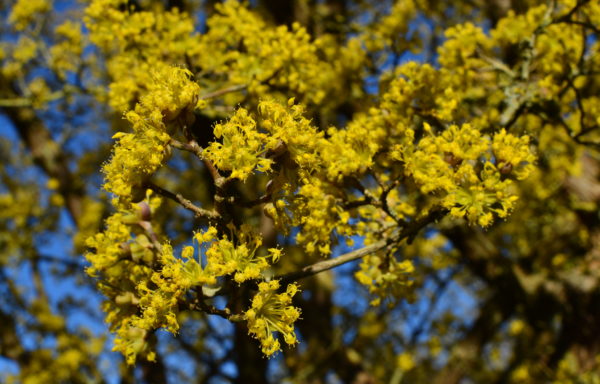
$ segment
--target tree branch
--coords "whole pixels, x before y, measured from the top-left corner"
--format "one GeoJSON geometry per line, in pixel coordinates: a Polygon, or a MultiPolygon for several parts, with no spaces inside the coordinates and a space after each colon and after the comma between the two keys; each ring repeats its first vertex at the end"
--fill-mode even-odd
{"type": "Polygon", "coordinates": [[[32,103],[31,99],[25,98],[13,98],[11,99],[0,99],[0,107],[29,107],[33,104],[32,103]]]}
{"type": "Polygon", "coordinates": [[[198,158],[202,160],[202,155],[203,149],[194,141],[193,140],[192,144],[184,143],[174,139],[171,139],[170,143],[169,144],[174,147],[178,149],[190,152],[197,156],[198,158]]]}
{"type": "Polygon", "coordinates": [[[332,269],[339,266],[358,259],[388,247],[406,238],[409,243],[415,238],[419,231],[430,223],[435,221],[443,217],[447,213],[446,209],[432,211],[423,218],[411,222],[398,234],[364,247],[347,253],[332,259],[318,262],[307,266],[297,271],[280,276],[274,278],[279,279],[284,283],[288,283],[332,269]]]}
{"type": "Polygon", "coordinates": [[[160,195],[170,199],[178,203],[190,211],[194,213],[196,217],[204,217],[208,219],[216,220],[220,218],[220,214],[216,211],[203,209],[195,205],[189,200],[184,197],[180,194],[169,191],[151,182],[147,182],[146,187],[152,190],[160,195]]]}
{"type": "Polygon", "coordinates": [[[221,96],[225,94],[239,91],[243,90],[247,88],[247,87],[247,84],[237,85],[221,89],[204,95],[200,97],[200,98],[204,100],[213,98],[221,96]]]}

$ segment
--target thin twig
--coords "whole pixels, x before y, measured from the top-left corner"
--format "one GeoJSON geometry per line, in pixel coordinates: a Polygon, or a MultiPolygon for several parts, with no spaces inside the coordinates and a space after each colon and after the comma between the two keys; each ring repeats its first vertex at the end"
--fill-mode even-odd
{"type": "Polygon", "coordinates": [[[27,98],[16,98],[12,99],[0,99],[0,107],[28,107],[32,105],[32,103],[31,99],[27,98]]]}
{"type": "Polygon", "coordinates": [[[563,23],[575,25],[578,25],[591,30],[596,34],[600,34],[600,28],[599,28],[595,26],[591,23],[582,21],[574,20],[561,20],[554,22],[555,24],[562,23],[563,23]]]}
{"type": "Polygon", "coordinates": [[[386,240],[382,240],[367,246],[347,253],[332,259],[321,261],[305,267],[298,271],[294,272],[276,278],[274,279],[279,279],[284,283],[295,281],[305,277],[311,276],[324,271],[329,270],[344,264],[361,258],[390,246],[395,240],[391,238],[386,240]]]}
{"type": "Polygon", "coordinates": [[[554,23],[569,22],[573,22],[573,20],[571,20],[571,16],[572,16],[583,6],[587,4],[591,0],[580,0],[582,1],[578,1],[576,5],[566,14],[552,21],[553,25],[554,23]]]}
{"type": "Polygon", "coordinates": [[[184,143],[174,139],[171,139],[170,144],[171,146],[181,150],[187,151],[192,153],[196,155],[198,158],[203,159],[202,154],[203,150],[194,140],[190,143],[184,143]]]}
{"type": "Polygon", "coordinates": [[[220,184],[223,184],[223,180],[225,180],[225,178],[220,174],[218,170],[213,163],[209,160],[205,158],[204,157],[203,161],[216,186],[219,187],[220,184]]]}
{"type": "Polygon", "coordinates": [[[159,254],[162,253],[162,246],[158,238],[158,237],[153,229],[151,222],[149,221],[141,220],[143,221],[138,222],[138,224],[148,235],[154,248],[159,254]]]}
{"type": "Polygon", "coordinates": [[[206,303],[201,300],[199,300],[190,306],[192,310],[197,310],[209,314],[216,315],[229,320],[232,316],[231,312],[227,308],[222,310],[215,307],[206,303]]]}
{"type": "MultiPolygon", "coordinates": [[[[33,98],[28,95],[30,97],[20,97],[9,99],[0,99],[0,107],[12,107],[16,108],[25,107],[29,107],[33,106],[33,98]]],[[[65,91],[55,91],[42,100],[48,102],[54,101],[59,99],[65,96],[65,91]]]]}
{"type": "Polygon", "coordinates": [[[248,201],[243,201],[239,203],[242,206],[246,208],[251,208],[256,206],[262,204],[266,203],[270,201],[272,197],[271,194],[266,194],[254,200],[248,201]]]}
{"type": "Polygon", "coordinates": [[[346,209],[352,209],[360,207],[367,205],[373,205],[373,201],[371,197],[369,196],[365,196],[364,198],[347,202],[342,203],[343,208],[346,209]]]}
{"type": "Polygon", "coordinates": [[[148,182],[146,185],[146,187],[161,195],[179,203],[180,205],[194,213],[196,217],[204,217],[208,219],[216,220],[220,218],[220,214],[216,211],[203,209],[195,205],[189,200],[184,197],[178,193],[174,193],[152,183],[148,182]]]}
{"type": "Polygon", "coordinates": [[[243,320],[243,314],[232,314],[229,308],[219,309],[209,304],[204,301],[204,297],[200,288],[193,289],[195,290],[197,296],[188,306],[190,310],[194,310],[203,312],[209,314],[216,315],[233,322],[238,322],[243,320]]]}
{"type": "Polygon", "coordinates": [[[515,72],[509,68],[506,64],[499,60],[485,55],[481,49],[477,49],[477,52],[480,58],[482,59],[492,66],[493,69],[503,73],[512,78],[516,78],[515,72]]]}
{"type": "Polygon", "coordinates": [[[200,98],[204,100],[213,98],[221,96],[228,93],[237,92],[243,90],[247,88],[247,87],[246,83],[242,85],[237,85],[218,90],[204,95],[200,97],[200,98]]]}
{"type": "Polygon", "coordinates": [[[380,197],[381,206],[385,213],[393,219],[400,226],[405,226],[406,222],[399,218],[394,215],[389,206],[387,199],[393,189],[400,185],[401,179],[397,179],[385,188],[380,197]]]}

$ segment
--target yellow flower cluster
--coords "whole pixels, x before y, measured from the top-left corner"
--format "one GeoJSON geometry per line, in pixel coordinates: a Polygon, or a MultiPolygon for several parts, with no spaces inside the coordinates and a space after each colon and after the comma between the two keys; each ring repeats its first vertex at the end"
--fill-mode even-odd
{"type": "MultiPolygon", "coordinates": [[[[117,266],[118,262],[123,254],[124,250],[121,245],[126,242],[131,238],[130,228],[126,223],[127,219],[135,215],[122,212],[114,214],[107,219],[105,223],[106,228],[104,232],[98,233],[87,239],[86,246],[95,250],[94,253],[88,253],[86,256],[92,265],[86,271],[89,275],[96,276],[100,272],[107,272],[112,275],[110,269],[117,266]]],[[[117,269],[114,274],[116,276],[122,269],[117,269]]]]}
{"type": "Polygon", "coordinates": [[[112,81],[108,95],[108,104],[119,112],[129,110],[140,95],[149,92],[147,85],[153,83],[153,71],[160,72],[173,65],[186,65],[185,56],[196,50],[198,45],[198,36],[194,33],[194,23],[190,16],[175,9],[166,12],[159,4],[150,10],[130,12],[128,0],[92,0],[86,9],[84,19],[91,42],[97,45],[107,57],[107,70],[112,81]]]}
{"type": "MultiPolygon", "coordinates": [[[[386,137],[387,143],[379,141],[380,148],[390,147],[390,159],[401,163],[404,175],[414,180],[421,193],[428,194],[442,206],[450,209],[455,218],[466,216],[469,222],[487,226],[493,222],[493,212],[504,218],[513,206],[516,199],[516,190],[512,187],[514,179],[523,180],[531,172],[535,158],[531,150],[527,136],[518,137],[501,130],[490,138],[480,132],[482,128],[489,129],[489,118],[499,119],[491,110],[486,117],[475,118],[474,124],[453,125],[445,122],[463,118],[467,109],[458,108],[464,98],[478,97],[472,91],[475,86],[465,91],[460,79],[469,78],[472,83],[481,80],[476,73],[455,72],[453,66],[461,66],[470,61],[470,65],[481,64],[481,60],[472,58],[484,36],[478,29],[468,25],[449,31],[450,40],[442,49],[442,57],[447,67],[436,69],[430,66],[407,63],[395,71],[400,76],[391,81],[379,107],[372,109],[362,126],[372,132],[378,132],[376,137],[386,137]],[[464,35],[471,36],[472,44],[467,44],[465,56],[461,59],[457,59],[459,51],[455,37],[464,35]],[[423,122],[421,129],[413,123],[416,117],[423,122]]],[[[368,143],[378,142],[376,138],[368,143]]]]}
{"type": "Polygon", "coordinates": [[[269,100],[260,102],[258,106],[259,117],[258,121],[245,109],[239,108],[229,121],[215,126],[214,130],[215,138],[222,140],[213,142],[206,148],[204,155],[222,170],[232,171],[229,177],[244,180],[255,171],[264,172],[271,171],[271,166],[274,162],[273,158],[285,152],[289,154],[290,159],[296,163],[302,170],[311,171],[320,167],[322,160],[318,157],[319,145],[322,141],[323,134],[317,131],[303,115],[304,109],[299,105],[294,105],[294,99],[289,99],[287,108],[276,101],[269,100]]]}
{"type": "Polygon", "coordinates": [[[480,173],[479,178],[453,189],[444,199],[443,204],[445,207],[450,208],[450,214],[455,217],[466,217],[470,223],[478,224],[485,227],[491,224],[494,219],[493,213],[495,213],[501,218],[506,218],[518,197],[511,192],[509,188],[512,183],[509,179],[501,180],[500,173],[496,167],[490,162],[486,162],[483,169],[480,173]]]}
{"type": "Polygon", "coordinates": [[[510,10],[506,16],[499,21],[497,26],[491,33],[492,38],[498,43],[503,45],[512,44],[517,44],[531,38],[534,32],[542,22],[548,22],[550,17],[549,8],[545,3],[538,6],[530,8],[527,12],[521,15],[517,15],[514,10],[510,10]]]}
{"type": "Polygon", "coordinates": [[[245,318],[248,323],[249,333],[254,337],[260,341],[262,350],[265,355],[270,356],[279,351],[281,347],[279,340],[274,336],[281,333],[287,345],[293,345],[297,343],[296,334],[295,336],[293,324],[300,317],[300,310],[296,307],[292,306],[292,298],[298,291],[296,284],[289,284],[285,292],[278,294],[275,292],[280,288],[280,284],[278,280],[273,280],[269,282],[263,282],[259,284],[259,292],[253,297],[251,308],[245,312],[245,318]]]}
{"type": "Polygon", "coordinates": [[[50,48],[50,52],[51,60],[50,67],[64,79],[67,71],[75,72],[80,66],[84,45],[83,35],[81,30],[82,26],[80,23],[68,20],[55,28],[55,34],[62,40],[50,48]]]}
{"type": "Polygon", "coordinates": [[[30,303],[29,309],[33,319],[37,321],[36,330],[49,340],[53,340],[55,346],[51,347],[45,346],[34,349],[30,352],[30,358],[20,366],[17,374],[5,376],[7,384],[31,384],[53,382],[66,382],[70,381],[87,382],[99,380],[93,373],[81,369],[82,366],[88,367],[93,365],[102,353],[105,341],[103,337],[93,337],[89,331],[84,330],[78,334],[67,332],[67,325],[65,319],[57,314],[53,313],[47,301],[38,297],[30,303]]]}
{"type": "Polygon", "coordinates": [[[349,74],[349,70],[356,70],[364,60],[364,55],[359,54],[360,46],[356,42],[332,51],[326,36],[313,41],[304,27],[296,23],[289,28],[285,26],[274,27],[269,25],[257,14],[238,1],[229,0],[215,6],[215,13],[207,22],[208,32],[200,37],[200,43],[192,53],[193,60],[200,63],[204,72],[215,74],[215,78],[226,77],[229,84],[246,84],[250,94],[260,97],[279,95],[283,92],[295,95],[309,105],[324,105],[337,103],[345,98],[345,84],[340,83],[339,78],[342,73],[349,74]],[[344,58],[352,59],[344,64],[344,58]]]}
{"type": "MultiPolygon", "coordinates": [[[[448,91],[444,91],[443,96],[451,96],[446,106],[455,109],[466,100],[477,100],[483,97],[490,97],[489,93],[494,90],[499,81],[493,71],[480,71],[490,65],[483,58],[491,55],[492,41],[481,28],[470,23],[463,23],[447,29],[444,34],[447,40],[438,50],[439,62],[442,66],[439,72],[448,91]]],[[[497,113],[496,108],[486,110],[484,114],[497,113]]],[[[475,126],[480,126],[472,121],[478,114],[470,114],[469,118],[475,126]]],[[[506,96],[500,92],[498,103],[506,96]]],[[[467,109],[463,107],[460,116],[464,116],[467,109]]],[[[496,100],[492,98],[490,104],[495,106],[496,100]]],[[[450,115],[443,116],[446,120],[451,121],[450,115]]],[[[486,126],[484,121],[481,126],[486,126]]]]}
{"type": "Polygon", "coordinates": [[[190,79],[191,74],[186,70],[176,67],[164,67],[161,71],[154,72],[152,84],[148,84],[149,92],[142,97],[134,110],[126,113],[125,117],[132,125],[133,133],[118,133],[113,137],[117,139],[111,160],[102,168],[106,178],[105,189],[119,197],[120,203],[125,204],[131,201],[139,201],[144,197],[145,191],[143,184],[155,171],[163,165],[169,155],[169,147],[170,135],[180,119],[189,120],[191,112],[196,105],[199,89],[198,85],[190,79]]]}
{"type": "MultiPolygon", "coordinates": [[[[7,223],[11,222],[11,232],[17,233],[29,227],[28,221],[33,217],[40,216],[43,212],[43,208],[39,203],[40,200],[38,192],[34,189],[23,186],[14,189],[9,193],[0,193],[0,220],[7,223]]],[[[1,265],[6,260],[0,260],[1,265]]],[[[6,252],[7,255],[12,253],[6,252]]]]}
{"type": "Polygon", "coordinates": [[[331,244],[334,233],[340,235],[349,235],[352,233],[349,224],[350,214],[341,207],[335,200],[335,196],[328,192],[325,183],[318,179],[313,179],[312,181],[303,185],[298,192],[292,199],[291,207],[294,217],[292,222],[296,225],[300,225],[302,229],[296,237],[296,241],[301,244],[308,253],[319,253],[323,255],[329,255],[331,252],[331,244]]]}
{"type": "Polygon", "coordinates": [[[397,147],[401,154],[399,158],[406,164],[406,173],[414,178],[424,194],[437,190],[449,191],[455,188],[457,182],[464,180],[471,182],[476,182],[476,172],[473,166],[473,162],[479,160],[487,151],[489,143],[478,131],[467,124],[460,127],[453,125],[439,135],[432,135],[432,130],[428,123],[424,123],[424,130],[429,134],[420,140],[414,150],[409,152],[408,148],[397,147]]]}
{"type": "Polygon", "coordinates": [[[0,54],[0,58],[2,61],[1,74],[7,78],[14,78],[18,76],[22,76],[25,72],[25,65],[33,59],[37,57],[39,47],[35,40],[30,37],[22,34],[14,45],[4,43],[0,44],[1,49],[0,54]]]}
{"type": "Polygon", "coordinates": [[[350,216],[337,202],[335,196],[329,191],[328,182],[354,172],[366,170],[371,164],[372,158],[379,147],[377,141],[383,139],[380,131],[370,131],[360,123],[353,124],[344,130],[330,129],[330,140],[325,139],[323,133],[318,132],[303,115],[304,109],[291,98],[286,106],[272,100],[262,101],[258,107],[259,116],[256,120],[244,109],[239,109],[229,121],[215,127],[215,136],[221,141],[211,143],[205,152],[205,156],[216,164],[219,169],[233,171],[229,177],[244,180],[254,171],[269,172],[276,158],[284,164],[273,186],[273,195],[278,197],[277,203],[268,208],[268,213],[279,222],[303,227],[296,239],[310,252],[330,253],[331,234],[335,230],[339,234],[350,234],[348,223],[350,216]],[[372,144],[364,144],[366,139],[372,139],[372,144]],[[294,173],[288,171],[289,167],[296,169],[294,173]],[[285,219],[291,212],[293,219],[285,219]],[[297,192],[294,186],[299,186],[297,192]]]}
{"type": "Polygon", "coordinates": [[[145,340],[147,333],[162,327],[172,333],[176,333],[180,327],[177,317],[180,302],[186,293],[193,287],[216,284],[218,275],[213,268],[202,268],[200,261],[194,258],[194,246],[187,246],[182,249],[181,257],[176,257],[170,244],[166,243],[161,244],[159,254],[155,257],[156,249],[151,246],[143,235],[138,235],[134,243],[129,243],[132,260],[140,262],[140,257],[147,256],[142,260],[144,265],[154,265],[154,271],[143,279],[139,280],[135,288],[135,292],[121,293],[117,298],[121,305],[132,304],[139,309],[139,314],[133,314],[122,320],[120,326],[116,329],[117,335],[114,349],[122,352],[126,357],[129,364],[134,364],[137,355],[144,353],[149,360],[153,359],[154,353],[145,340]]]}
{"type": "Polygon", "coordinates": [[[494,135],[492,143],[492,151],[497,168],[504,174],[513,173],[518,180],[525,180],[534,169],[534,163],[536,159],[535,155],[530,151],[529,136],[516,137],[508,133],[503,129],[494,135]]]}
{"type": "Polygon", "coordinates": [[[230,72],[230,81],[235,84],[248,84],[251,92],[262,95],[267,91],[268,85],[289,87],[294,93],[303,93],[318,90],[320,94],[311,96],[318,104],[323,98],[322,90],[313,83],[331,70],[315,60],[316,47],[309,42],[309,36],[303,28],[296,24],[291,32],[284,26],[270,29],[261,18],[237,1],[228,1],[216,7],[217,14],[208,21],[209,32],[201,37],[205,51],[221,53],[212,57],[212,62],[203,63],[208,70],[223,72],[230,72]],[[231,51],[228,47],[237,47],[243,44],[249,53],[245,55],[236,50],[231,51]],[[295,63],[302,70],[290,72],[291,63],[295,63]]]}
{"type": "Polygon", "coordinates": [[[394,2],[388,14],[375,23],[371,24],[372,29],[365,32],[361,38],[365,43],[367,50],[372,51],[380,51],[385,49],[389,49],[396,54],[400,54],[410,48],[414,48],[414,38],[410,39],[408,35],[410,23],[412,22],[417,12],[417,8],[414,0],[401,1],[394,2]]]}
{"type": "Polygon", "coordinates": [[[442,199],[442,205],[450,209],[451,214],[456,217],[466,216],[470,223],[476,223],[483,226],[491,224],[493,220],[492,211],[502,218],[506,217],[517,198],[515,191],[511,190],[512,180],[507,177],[512,174],[517,179],[525,179],[533,168],[533,163],[536,159],[529,146],[528,136],[516,137],[502,130],[490,140],[468,124],[464,124],[460,127],[452,125],[438,135],[434,135],[431,127],[426,122],[423,129],[427,134],[414,148],[397,146],[394,156],[406,164],[406,175],[413,178],[423,193],[437,193],[441,191],[447,193],[442,199]]]}
{"type": "Polygon", "coordinates": [[[319,149],[321,160],[326,168],[326,177],[330,180],[341,180],[344,176],[362,174],[366,172],[373,164],[374,155],[382,148],[382,141],[385,141],[385,131],[381,129],[373,129],[368,123],[369,115],[363,115],[354,119],[345,129],[329,128],[327,132],[329,137],[328,140],[323,140],[319,149]]]}
{"type": "MultiPolygon", "coordinates": [[[[89,275],[100,277],[99,288],[108,299],[104,304],[104,309],[107,314],[106,319],[117,336],[114,349],[123,353],[126,357],[129,364],[133,364],[139,354],[152,361],[154,354],[147,341],[149,332],[163,327],[174,334],[180,328],[177,319],[180,299],[193,287],[217,282],[215,277],[208,274],[193,257],[194,249],[190,246],[183,248],[181,257],[176,257],[169,242],[158,243],[156,239],[152,241],[143,230],[142,224],[147,217],[143,217],[143,208],[133,210],[118,212],[107,219],[105,231],[88,239],[86,245],[93,250],[85,256],[91,264],[87,271],[89,275]]],[[[161,199],[151,198],[149,202],[150,209],[157,209],[161,199]]]]}
{"type": "MultiPolygon", "coordinates": [[[[510,68],[493,60],[494,48],[526,41],[546,19],[546,7],[521,16],[510,15],[502,24],[520,26],[516,36],[497,28],[489,34],[470,23],[457,25],[446,32],[446,41],[438,51],[440,67],[411,62],[399,66],[382,76],[379,95],[374,95],[343,126],[327,127],[329,119],[319,114],[319,129],[309,118],[315,105],[326,112],[353,96],[343,95],[340,78],[349,79],[354,68],[362,68],[369,51],[402,49],[410,44],[409,21],[417,13],[418,1],[396,2],[381,24],[336,48],[326,34],[313,41],[302,26],[273,27],[236,0],[216,5],[215,14],[207,21],[208,33],[195,35],[189,16],[178,12],[128,11],[124,0],[93,0],[86,13],[91,40],[110,56],[106,65],[112,78],[110,102],[116,110],[127,110],[137,100],[136,108],[124,115],[133,127],[133,133],[118,133],[112,159],[104,167],[107,190],[119,197],[118,208],[125,209],[146,195],[144,184],[170,157],[170,140],[177,129],[191,123],[200,88],[188,71],[169,64],[185,60],[205,89],[224,90],[214,104],[226,110],[244,99],[244,104],[228,120],[213,126],[214,140],[203,149],[203,157],[230,178],[246,182],[254,175],[267,180],[265,212],[285,235],[297,226],[296,242],[309,253],[329,254],[337,236],[365,235],[365,243],[377,242],[393,227],[409,225],[432,209],[446,208],[452,216],[484,227],[509,214],[519,196],[516,180],[524,180],[532,173],[536,159],[525,132],[542,131],[542,122],[530,125],[509,120],[525,98],[545,96],[539,84],[550,80],[514,82],[521,68],[510,68]],[[245,85],[243,92],[228,92],[228,85],[245,85]],[[286,103],[279,102],[287,93],[297,96],[286,103]]],[[[248,225],[230,228],[229,236],[217,231],[225,222],[193,235],[198,247],[187,245],[178,256],[167,241],[159,242],[135,226],[137,216],[121,212],[109,218],[107,231],[87,243],[96,250],[90,272],[102,274],[108,284],[103,289],[112,302],[106,305],[109,320],[118,334],[117,347],[130,361],[140,354],[152,357],[147,336],[158,327],[177,332],[179,306],[191,289],[228,281],[240,284],[249,280],[262,280],[268,268],[280,258],[280,249],[263,250],[261,237],[248,225]],[[128,267],[135,271],[122,282],[115,280],[128,267]]],[[[300,312],[290,304],[297,286],[289,285],[286,292],[278,295],[279,281],[263,282],[245,315],[251,334],[261,341],[263,352],[269,356],[281,347],[273,332],[280,332],[289,345],[297,342],[292,327],[300,312]]],[[[415,284],[410,256],[399,262],[395,257],[379,254],[365,257],[356,278],[376,296],[374,303],[412,295],[415,284]]],[[[539,35],[539,51],[554,55],[551,33],[539,35]]],[[[566,122],[575,132],[579,117],[575,113],[566,122]]],[[[24,60],[35,56],[35,46],[21,52],[24,60]]],[[[67,40],[77,40],[77,35],[67,27],[63,33],[67,40]]],[[[587,98],[585,108],[594,111],[598,100],[587,98]]],[[[540,145],[550,146],[544,133],[540,133],[540,145]]],[[[581,54],[568,43],[570,55],[581,54]]]]}
{"type": "MultiPolygon", "coordinates": [[[[287,106],[272,100],[264,100],[259,103],[258,108],[258,112],[261,119],[261,125],[269,134],[270,141],[268,146],[270,150],[276,152],[280,149],[285,149],[289,155],[290,159],[304,172],[311,172],[321,167],[322,160],[319,157],[319,147],[322,142],[323,134],[319,132],[303,114],[305,111],[302,105],[295,104],[295,99],[293,98],[288,100],[287,106]]],[[[274,157],[278,154],[274,152],[274,157]]]]}
{"type": "Polygon", "coordinates": [[[143,203],[136,209],[118,212],[107,219],[105,231],[87,239],[86,245],[93,250],[85,255],[91,264],[86,273],[100,278],[99,287],[108,300],[104,304],[106,319],[117,336],[114,349],[123,353],[131,365],[140,354],[152,361],[154,354],[147,339],[152,331],[161,328],[175,334],[179,328],[177,316],[182,298],[194,287],[214,286],[218,278],[230,275],[237,284],[251,279],[262,280],[262,272],[281,257],[281,249],[270,248],[265,255],[258,255],[263,241],[247,224],[238,229],[231,227],[231,235],[236,241],[224,238],[219,239],[217,229],[211,226],[193,236],[198,245],[198,258],[194,257],[196,250],[194,246],[189,245],[182,248],[180,256],[175,256],[172,246],[167,242],[159,242],[154,232],[147,232],[148,216],[147,209],[156,210],[161,202],[159,198],[150,198],[149,203],[143,203]],[[206,255],[206,266],[201,265],[201,251],[206,255]]]}
{"type": "Polygon", "coordinates": [[[267,135],[258,131],[254,120],[244,108],[239,108],[234,115],[225,123],[217,124],[214,128],[213,132],[217,139],[222,139],[222,142],[212,142],[204,151],[203,156],[208,159],[221,170],[232,171],[229,177],[244,180],[256,169],[261,172],[269,171],[272,160],[262,156],[266,151],[265,144],[267,135]]]}
{"type": "Polygon", "coordinates": [[[83,253],[85,250],[85,244],[88,238],[95,235],[102,223],[105,205],[88,197],[82,200],[82,213],[78,221],[78,230],[73,239],[74,246],[77,251],[83,253]]]}
{"type": "Polygon", "coordinates": [[[12,7],[9,18],[9,22],[14,25],[15,29],[19,31],[25,29],[35,18],[39,14],[47,12],[53,8],[50,0],[18,0],[12,7]]]}
{"type": "Polygon", "coordinates": [[[139,299],[139,306],[142,311],[141,315],[132,317],[130,324],[140,329],[151,330],[165,327],[169,332],[176,333],[179,327],[176,317],[178,310],[178,301],[186,292],[191,285],[191,281],[181,278],[185,276],[183,272],[183,263],[174,257],[172,247],[167,243],[161,245],[160,253],[158,256],[160,263],[163,266],[161,270],[153,272],[150,281],[143,280],[137,285],[136,289],[139,299]],[[150,283],[157,288],[150,288],[148,283],[150,283]]]}
{"type": "MultiPolygon", "coordinates": [[[[132,235],[141,219],[141,210],[134,210],[118,212],[109,217],[106,221],[106,228],[104,232],[94,235],[86,241],[86,245],[93,250],[86,254],[86,258],[92,265],[85,271],[91,276],[100,278],[98,286],[101,291],[108,299],[103,304],[103,309],[106,314],[106,322],[110,324],[110,330],[117,333],[114,349],[122,352],[127,358],[128,363],[133,363],[137,354],[144,354],[147,358],[152,359],[150,352],[145,343],[146,332],[141,329],[136,332],[131,324],[137,311],[139,298],[136,293],[136,286],[143,282],[149,281],[152,275],[152,270],[149,266],[153,262],[155,249],[146,236],[138,232],[138,236],[132,235]]],[[[151,205],[159,204],[156,200],[151,205]]]]}
{"type": "Polygon", "coordinates": [[[224,276],[233,274],[234,279],[238,284],[248,280],[261,278],[261,273],[273,263],[277,262],[280,256],[281,251],[275,248],[270,248],[268,256],[261,256],[257,255],[257,251],[262,244],[262,239],[247,225],[243,225],[240,229],[230,228],[235,232],[238,245],[226,238],[217,239],[217,229],[210,226],[206,232],[196,234],[195,239],[200,243],[209,245],[206,251],[207,263],[206,272],[215,277],[224,276]]]}
{"type": "Polygon", "coordinates": [[[127,364],[132,365],[135,363],[137,356],[146,356],[147,361],[154,361],[156,356],[155,352],[152,351],[150,344],[147,340],[148,336],[148,331],[128,325],[127,325],[117,329],[117,336],[114,341],[113,351],[120,351],[125,357],[127,364]]]}
{"type": "Polygon", "coordinates": [[[387,254],[377,254],[364,257],[360,265],[360,270],[355,273],[356,279],[362,284],[368,287],[370,293],[377,297],[371,301],[371,305],[376,306],[381,304],[382,300],[388,300],[391,306],[396,299],[411,299],[413,292],[413,281],[411,280],[414,267],[411,261],[407,259],[399,261],[393,255],[387,254]]]}
{"type": "Polygon", "coordinates": [[[36,42],[31,38],[27,36],[21,36],[18,43],[18,49],[14,50],[13,57],[17,62],[25,63],[31,60],[37,56],[38,50],[38,46],[36,42]]]}

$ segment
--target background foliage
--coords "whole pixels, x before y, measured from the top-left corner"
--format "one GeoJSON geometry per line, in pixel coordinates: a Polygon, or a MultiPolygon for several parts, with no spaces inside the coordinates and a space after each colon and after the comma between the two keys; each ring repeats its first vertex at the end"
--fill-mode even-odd
{"type": "Polygon", "coordinates": [[[167,382],[422,383],[512,382],[600,383],[600,267],[599,164],[600,128],[600,2],[587,0],[363,1],[359,0],[229,1],[3,0],[0,6],[0,380],[10,383],[163,383],[167,382]]]}

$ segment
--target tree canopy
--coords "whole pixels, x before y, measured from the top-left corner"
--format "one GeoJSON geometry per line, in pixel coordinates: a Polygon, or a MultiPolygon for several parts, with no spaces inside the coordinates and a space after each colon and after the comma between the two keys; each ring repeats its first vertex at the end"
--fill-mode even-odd
{"type": "Polygon", "coordinates": [[[600,2],[593,0],[379,0],[132,1],[128,0],[2,0],[0,8],[0,380],[9,383],[477,383],[600,383],[600,68],[600,2]]]}

